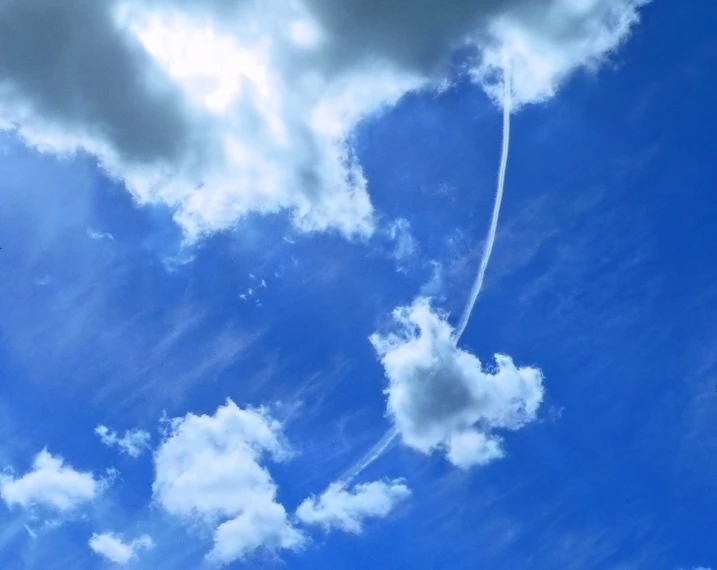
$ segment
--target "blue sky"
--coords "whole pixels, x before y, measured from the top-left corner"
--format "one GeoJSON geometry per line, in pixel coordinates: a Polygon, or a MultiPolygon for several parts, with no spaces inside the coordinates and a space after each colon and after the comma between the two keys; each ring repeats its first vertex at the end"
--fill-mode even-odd
{"type": "Polygon", "coordinates": [[[302,1],[291,39],[311,56],[274,38],[277,2],[254,14],[217,1],[193,11],[177,0],[115,0],[139,29],[136,46],[107,14],[73,1],[52,9],[42,0],[0,6],[0,32],[58,26],[61,32],[0,41],[0,123],[0,464],[0,565],[4,568],[362,568],[691,569],[717,567],[717,415],[716,242],[712,136],[717,126],[710,81],[715,75],[714,5],[663,2],[500,1],[491,8],[456,2],[455,13],[432,14],[437,2],[380,11],[363,1],[344,14],[313,0],[302,1]],[[466,330],[457,343],[450,334],[465,306],[481,257],[491,214],[501,147],[500,80],[505,53],[511,62],[514,107],[505,193],[491,263],[466,330]],[[255,25],[266,38],[229,54],[192,44],[192,22],[239,43],[229,23],[255,25]],[[229,75],[203,80],[171,48],[173,38],[188,38],[199,67],[250,70],[236,90],[229,75]],[[372,462],[363,461],[387,435],[396,435],[372,462]],[[95,27],[85,34],[72,26],[84,21],[95,27]],[[532,6],[554,16],[544,22],[532,6]]]}

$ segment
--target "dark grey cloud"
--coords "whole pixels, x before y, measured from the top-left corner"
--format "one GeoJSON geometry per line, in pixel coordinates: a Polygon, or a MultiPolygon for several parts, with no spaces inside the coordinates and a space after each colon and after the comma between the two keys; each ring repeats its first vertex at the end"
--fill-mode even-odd
{"type": "Polygon", "coordinates": [[[192,116],[181,91],[152,60],[136,39],[118,28],[113,13],[114,1],[88,2],[84,0],[10,0],[0,5],[0,101],[5,109],[15,109],[16,114],[34,123],[43,123],[52,129],[110,143],[113,150],[124,160],[135,162],[175,161],[181,158],[193,136],[192,116]]]}

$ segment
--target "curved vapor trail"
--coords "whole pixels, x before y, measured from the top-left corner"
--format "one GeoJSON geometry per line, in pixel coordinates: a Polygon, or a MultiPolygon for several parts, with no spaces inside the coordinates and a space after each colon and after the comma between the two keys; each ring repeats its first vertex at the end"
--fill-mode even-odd
{"type": "Polygon", "coordinates": [[[342,487],[348,486],[359,474],[376,460],[383,455],[398,434],[398,431],[394,425],[381,438],[363,457],[348,469],[345,472],[339,479],[338,482],[342,487]]]}
{"type": "Polygon", "coordinates": [[[503,108],[503,121],[502,146],[496,194],[489,231],[486,240],[483,253],[478,272],[467,303],[456,330],[454,339],[457,344],[464,332],[479,294],[481,290],[494,245],[504,190],[510,139],[511,91],[511,73],[509,64],[507,60],[503,72],[504,93],[503,108]]]}
{"type": "MultiPolygon", "coordinates": [[[[477,276],[470,294],[469,300],[461,317],[454,339],[457,344],[465,329],[482,286],[494,244],[504,190],[510,139],[511,91],[511,73],[509,61],[505,61],[503,72],[504,92],[502,146],[496,194],[490,226],[477,276]]],[[[372,448],[358,461],[348,469],[344,473],[338,480],[339,485],[346,487],[365,469],[375,461],[380,458],[399,434],[396,427],[392,426],[372,448]]]]}

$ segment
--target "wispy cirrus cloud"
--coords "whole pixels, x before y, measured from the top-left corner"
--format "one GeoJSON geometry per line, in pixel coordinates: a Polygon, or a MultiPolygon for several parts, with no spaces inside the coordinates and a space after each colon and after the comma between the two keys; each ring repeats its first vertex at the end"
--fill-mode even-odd
{"type": "Polygon", "coordinates": [[[87,228],[87,234],[90,239],[98,241],[101,240],[107,240],[114,241],[114,237],[111,233],[99,231],[91,228],[87,228]]]}
{"type": "Polygon", "coordinates": [[[321,526],[327,532],[336,529],[355,534],[361,533],[365,519],[386,517],[399,503],[407,499],[411,494],[410,490],[403,481],[394,480],[389,482],[377,481],[360,484],[347,488],[337,483],[330,485],[328,489],[318,497],[311,497],[303,501],[297,509],[296,515],[304,524],[321,526]]]}
{"type": "Polygon", "coordinates": [[[137,428],[128,430],[127,429],[121,437],[116,431],[110,429],[103,425],[96,426],[95,432],[100,438],[101,442],[108,447],[116,446],[121,452],[133,458],[137,458],[145,451],[150,449],[151,435],[146,431],[137,428]]]}
{"type": "Polygon", "coordinates": [[[412,258],[417,254],[418,246],[411,230],[411,225],[409,221],[404,218],[399,218],[389,223],[386,229],[386,233],[388,237],[393,243],[393,247],[392,256],[397,263],[400,269],[412,258]]]}

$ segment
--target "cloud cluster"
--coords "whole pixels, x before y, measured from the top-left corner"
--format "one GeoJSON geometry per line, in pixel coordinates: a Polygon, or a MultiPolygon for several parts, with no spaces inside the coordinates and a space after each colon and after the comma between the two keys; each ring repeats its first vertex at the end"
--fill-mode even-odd
{"type": "Polygon", "coordinates": [[[509,356],[495,355],[496,367],[488,371],[476,356],[456,346],[452,329],[443,315],[433,310],[428,299],[419,298],[411,306],[395,309],[393,316],[399,331],[385,336],[375,333],[369,338],[383,364],[388,381],[387,394],[387,411],[406,445],[425,454],[438,450],[443,451],[450,462],[461,468],[484,464],[504,455],[501,438],[493,432],[498,429],[517,430],[534,420],[543,398],[542,372],[534,367],[517,367],[509,356]]]}
{"type": "Polygon", "coordinates": [[[291,454],[281,435],[281,424],[274,420],[262,409],[242,409],[229,400],[211,416],[190,414],[171,420],[167,436],[155,453],[156,475],[153,487],[154,500],[169,513],[190,522],[202,522],[214,528],[214,547],[207,557],[211,562],[226,563],[243,558],[260,548],[272,551],[300,548],[305,538],[291,523],[283,506],[276,501],[277,488],[269,472],[260,462],[267,457],[279,462],[291,454]]]}
{"type": "Polygon", "coordinates": [[[42,450],[34,459],[32,469],[21,477],[17,478],[11,473],[3,473],[0,477],[0,495],[8,506],[20,506],[26,508],[37,506],[49,507],[58,511],[68,511],[94,499],[101,489],[101,482],[95,479],[91,472],[80,472],[65,464],[61,457],[51,455],[47,450],[42,450]]]}
{"type": "Polygon", "coordinates": [[[307,231],[334,230],[349,236],[367,236],[375,227],[365,176],[345,140],[363,118],[395,103],[405,92],[445,83],[452,53],[464,47],[475,79],[498,100],[499,71],[507,58],[513,70],[513,97],[517,106],[549,99],[574,69],[597,66],[628,34],[646,0],[476,0],[395,2],[310,0],[247,2],[207,1],[199,4],[178,0],[65,0],[14,0],[0,5],[0,129],[13,129],[30,144],[54,153],[87,152],[96,156],[106,172],[123,182],[138,202],[170,205],[189,239],[233,226],[247,213],[289,211],[297,227],[307,231]]]}
{"type": "Polygon", "coordinates": [[[151,435],[146,431],[139,429],[133,429],[125,431],[124,435],[120,437],[117,432],[110,429],[103,425],[96,426],[95,432],[100,438],[101,442],[108,447],[117,446],[121,453],[123,453],[133,458],[138,458],[142,453],[150,448],[151,435]]]}
{"type": "Polygon", "coordinates": [[[400,480],[395,480],[390,482],[377,481],[356,485],[349,490],[339,483],[332,484],[320,497],[311,497],[302,502],[296,512],[297,517],[306,524],[320,526],[326,531],[337,529],[350,533],[359,534],[362,530],[363,521],[368,518],[384,518],[394,509],[396,505],[409,497],[411,493],[408,487],[400,480]]]}
{"type": "Polygon", "coordinates": [[[126,564],[136,557],[141,550],[147,550],[153,548],[154,544],[150,536],[143,535],[127,543],[121,536],[114,533],[107,533],[97,534],[93,534],[88,543],[91,550],[113,563],[122,565],[126,564]]]}

